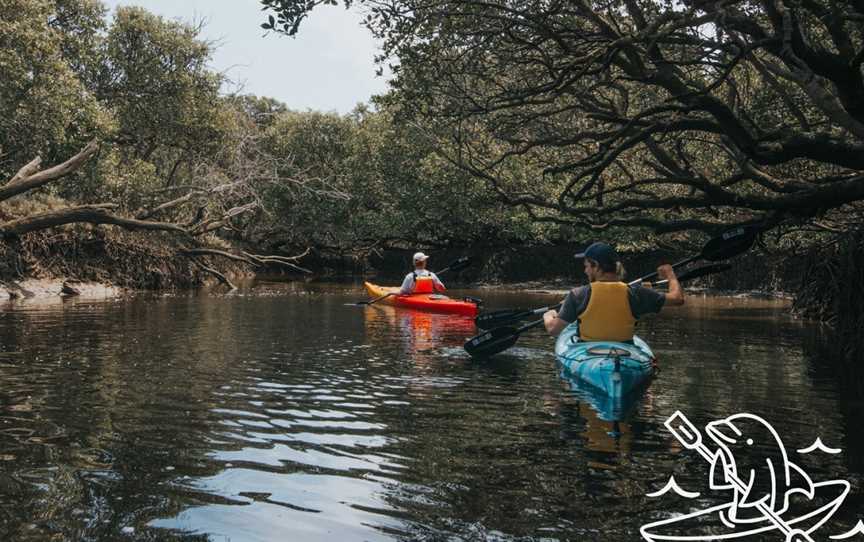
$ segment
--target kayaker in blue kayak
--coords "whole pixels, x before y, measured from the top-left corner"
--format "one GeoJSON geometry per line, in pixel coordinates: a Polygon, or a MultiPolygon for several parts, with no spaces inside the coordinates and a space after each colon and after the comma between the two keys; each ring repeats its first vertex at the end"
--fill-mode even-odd
{"type": "Polygon", "coordinates": [[[552,310],[546,312],[543,317],[546,329],[552,336],[557,336],[570,324],[578,321],[580,341],[608,341],[629,342],[633,340],[636,321],[645,314],[659,313],[665,305],[684,305],[685,297],[671,265],[661,265],[657,270],[660,278],[668,280],[668,293],[659,292],[639,285],[630,286],[622,281],[623,269],[618,254],[611,245],[600,242],[592,243],[583,253],[576,254],[576,259],[584,259],[584,269],[590,284],[572,289],[566,297],[560,311],[552,310]]]}
{"type": "Polygon", "coordinates": [[[422,252],[416,252],[413,257],[414,271],[406,275],[400,288],[400,294],[404,295],[426,293],[433,293],[437,291],[446,291],[445,287],[436,274],[426,269],[427,261],[430,257],[422,252]]]}

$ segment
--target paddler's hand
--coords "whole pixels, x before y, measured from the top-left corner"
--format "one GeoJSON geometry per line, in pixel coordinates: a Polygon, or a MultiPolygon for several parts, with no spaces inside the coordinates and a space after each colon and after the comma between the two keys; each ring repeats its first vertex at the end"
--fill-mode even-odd
{"type": "Polygon", "coordinates": [[[551,335],[556,336],[567,326],[568,323],[558,318],[558,312],[553,309],[544,313],[543,316],[544,325],[546,329],[551,335]]]}
{"type": "Polygon", "coordinates": [[[671,265],[665,264],[660,266],[659,266],[657,270],[659,277],[668,281],[668,293],[665,294],[665,305],[676,306],[683,305],[685,302],[685,297],[684,292],[680,285],[671,265]]]}
{"type": "Polygon", "coordinates": [[[657,272],[660,279],[665,280],[670,280],[675,277],[674,269],[671,265],[667,264],[663,264],[657,268],[657,272]]]}

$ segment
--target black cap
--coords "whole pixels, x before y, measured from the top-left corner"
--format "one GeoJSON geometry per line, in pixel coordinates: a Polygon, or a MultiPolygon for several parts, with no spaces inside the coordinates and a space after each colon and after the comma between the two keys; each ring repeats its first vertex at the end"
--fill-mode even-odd
{"type": "Polygon", "coordinates": [[[614,268],[620,259],[614,248],[608,244],[600,242],[595,242],[588,246],[584,252],[576,254],[575,258],[580,259],[587,258],[597,262],[601,268],[608,269],[614,268]]]}

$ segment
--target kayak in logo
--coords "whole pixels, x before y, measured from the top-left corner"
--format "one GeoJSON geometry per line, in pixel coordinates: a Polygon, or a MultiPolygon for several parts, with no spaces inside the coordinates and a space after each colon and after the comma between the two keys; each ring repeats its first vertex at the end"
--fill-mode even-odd
{"type": "MultiPolygon", "coordinates": [[[[678,410],[664,424],[684,447],[700,454],[710,465],[709,487],[713,490],[732,491],[730,502],[703,510],[647,524],[639,530],[645,541],[675,541],[746,540],[774,531],[780,531],[778,539],[783,542],[813,542],[812,534],[825,524],[839,509],[851,489],[849,481],[835,480],[814,483],[806,472],[790,460],[780,437],[770,424],[758,416],[742,413],[709,423],[704,430],[716,448],[712,451],[703,441],[702,433],[678,410]],[[791,513],[793,500],[807,508],[805,512],[791,513]]],[[[814,445],[798,452],[803,453],[819,452],[840,453],[817,441],[814,445]]],[[[662,490],[647,495],[652,498],[666,493],[672,482],[662,490]]],[[[850,537],[856,534],[854,529],[841,537],[850,537]]]]}

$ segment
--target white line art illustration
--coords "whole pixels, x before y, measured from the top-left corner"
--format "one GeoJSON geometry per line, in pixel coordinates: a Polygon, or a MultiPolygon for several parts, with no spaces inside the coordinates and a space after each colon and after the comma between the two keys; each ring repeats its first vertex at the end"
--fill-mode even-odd
{"type": "Polygon", "coordinates": [[[838,448],[832,448],[825,445],[822,441],[820,437],[817,437],[816,441],[810,446],[806,448],[797,450],[800,454],[806,454],[811,453],[815,451],[819,451],[830,454],[838,454],[842,452],[842,450],[838,448]]]}
{"type": "Polygon", "coordinates": [[[673,492],[682,497],[690,499],[696,498],[700,496],[700,492],[689,492],[680,487],[672,475],[666,485],[661,489],[655,492],[646,494],[649,497],[659,497],[669,492],[673,492]]]}
{"type": "MultiPolygon", "coordinates": [[[[709,487],[713,490],[732,492],[729,503],[643,525],[640,532],[645,541],[673,541],[742,540],[773,531],[780,531],[782,542],[814,542],[812,535],[836,513],[849,493],[850,485],[847,480],[813,481],[807,473],[790,460],[780,437],[771,425],[760,417],[746,413],[735,414],[724,419],[710,422],[704,431],[716,447],[713,452],[703,441],[703,436],[681,411],[677,411],[664,422],[666,427],[685,448],[699,453],[710,465],[709,487]],[[800,505],[809,506],[803,515],[792,515],[789,507],[794,496],[797,511],[800,505]],[[718,528],[728,532],[718,534],[718,528]]],[[[819,439],[809,451],[828,448],[819,439]]],[[[667,492],[665,487],[661,492],[651,493],[650,498],[667,492]]],[[[842,537],[857,535],[854,530],[842,537]]]]}
{"type": "Polygon", "coordinates": [[[860,535],[864,538],[864,521],[859,520],[853,529],[846,533],[838,535],[830,536],[831,539],[838,540],[842,540],[851,538],[856,535],[860,535]]]}

